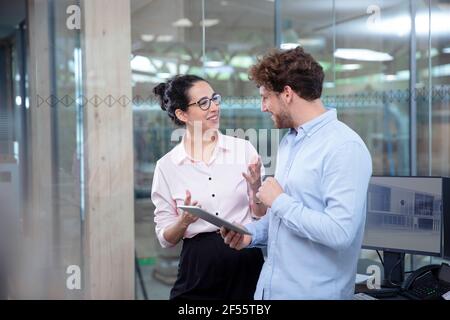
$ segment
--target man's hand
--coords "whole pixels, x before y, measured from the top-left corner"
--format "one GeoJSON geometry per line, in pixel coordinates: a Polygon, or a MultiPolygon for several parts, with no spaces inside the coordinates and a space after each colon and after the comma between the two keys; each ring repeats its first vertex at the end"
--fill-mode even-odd
{"type": "Polygon", "coordinates": [[[284,192],[281,186],[275,178],[271,177],[269,177],[263,182],[256,195],[256,197],[266,206],[271,208],[272,204],[278,196],[284,192]]]}
{"type": "MultiPolygon", "coordinates": [[[[240,250],[246,247],[251,243],[252,237],[249,235],[244,235],[231,230],[229,230],[223,227],[221,227],[220,232],[221,235],[224,240],[225,244],[227,244],[232,248],[238,250],[240,250]]],[[[243,227],[243,226],[236,223],[235,224],[241,227],[243,227]]]]}

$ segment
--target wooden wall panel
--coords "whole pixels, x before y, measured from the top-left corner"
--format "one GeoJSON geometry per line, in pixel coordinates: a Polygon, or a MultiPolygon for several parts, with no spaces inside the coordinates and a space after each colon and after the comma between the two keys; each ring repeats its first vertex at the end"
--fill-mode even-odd
{"type": "Polygon", "coordinates": [[[122,97],[122,102],[131,101],[131,79],[130,58],[131,50],[130,5],[128,0],[86,0],[82,3],[82,42],[84,82],[84,94],[91,102],[85,107],[85,161],[86,193],[86,218],[85,243],[87,298],[96,299],[134,299],[134,212],[132,109],[131,103],[123,106],[117,101],[122,97]],[[105,100],[110,96],[110,100],[101,102],[98,106],[94,106],[100,99],[105,100]],[[111,106],[107,104],[116,101],[111,106]]]}

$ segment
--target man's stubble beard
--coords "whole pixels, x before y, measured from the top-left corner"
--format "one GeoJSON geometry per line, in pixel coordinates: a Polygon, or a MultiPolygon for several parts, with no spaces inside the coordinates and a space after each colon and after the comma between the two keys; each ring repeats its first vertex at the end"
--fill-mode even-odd
{"type": "Polygon", "coordinates": [[[279,115],[274,115],[275,120],[274,123],[277,129],[293,128],[294,126],[293,121],[290,115],[287,110],[287,105],[279,98],[280,103],[282,104],[279,115]]]}

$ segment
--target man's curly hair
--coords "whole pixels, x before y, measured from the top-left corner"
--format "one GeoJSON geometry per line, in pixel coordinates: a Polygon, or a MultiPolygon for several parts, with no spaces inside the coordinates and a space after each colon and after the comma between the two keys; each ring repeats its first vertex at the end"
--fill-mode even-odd
{"type": "Polygon", "coordinates": [[[324,73],[322,68],[318,62],[309,54],[304,51],[300,46],[294,49],[284,51],[275,49],[267,54],[254,65],[251,68],[249,72],[249,79],[254,81],[258,86],[263,86],[270,90],[278,93],[282,92],[286,85],[290,86],[297,95],[308,101],[312,101],[321,97],[324,73]]]}

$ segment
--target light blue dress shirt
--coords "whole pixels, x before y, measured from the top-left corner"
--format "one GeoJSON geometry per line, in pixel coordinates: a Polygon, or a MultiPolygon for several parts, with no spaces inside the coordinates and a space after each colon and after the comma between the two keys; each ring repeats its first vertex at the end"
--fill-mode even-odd
{"type": "Polygon", "coordinates": [[[350,128],[338,120],[335,109],[328,109],[325,113],[306,123],[295,130],[291,129],[282,139],[278,151],[275,177],[285,192],[277,197],[265,216],[258,221],[245,225],[253,234],[251,247],[267,247],[267,257],[260,275],[254,299],[351,299],[353,295],[357,264],[362,242],[366,212],[366,194],[372,171],[372,163],[370,154],[361,138],[350,128]]]}

